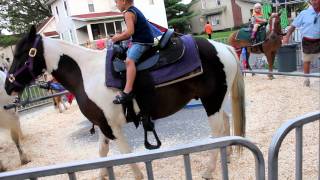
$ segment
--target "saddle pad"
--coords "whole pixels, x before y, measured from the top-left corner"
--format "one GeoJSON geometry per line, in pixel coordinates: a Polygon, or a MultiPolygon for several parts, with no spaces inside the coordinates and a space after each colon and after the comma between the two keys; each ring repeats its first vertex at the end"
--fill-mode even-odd
{"type": "MultiPolygon", "coordinates": [[[[239,40],[250,41],[251,39],[251,31],[248,31],[248,28],[241,28],[238,32],[236,36],[236,39],[239,40]]],[[[266,34],[265,28],[262,27],[257,33],[256,39],[258,43],[259,42],[260,42],[265,40],[266,34]]]]}
{"type": "MultiPolygon", "coordinates": [[[[201,62],[197,48],[197,47],[193,39],[190,35],[185,35],[181,37],[181,39],[185,47],[185,52],[183,56],[180,61],[178,61],[175,63],[149,72],[153,80],[154,84],[155,85],[159,85],[163,83],[167,83],[169,81],[177,79],[188,73],[189,73],[195,70],[200,67],[201,67],[201,62]]],[[[121,88],[122,86],[121,79],[116,76],[115,72],[113,72],[112,65],[113,67],[112,60],[113,54],[112,50],[108,49],[107,51],[106,66],[106,86],[108,87],[121,88]]]]}

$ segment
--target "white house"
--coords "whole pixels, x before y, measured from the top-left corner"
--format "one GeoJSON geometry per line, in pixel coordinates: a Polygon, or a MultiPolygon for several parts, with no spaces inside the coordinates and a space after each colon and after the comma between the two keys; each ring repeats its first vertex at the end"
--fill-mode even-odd
{"type": "MultiPolygon", "coordinates": [[[[123,16],[116,8],[114,0],[50,0],[46,3],[50,6],[53,15],[56,27],[56,31],[59,35],[61,39],[69,41],[73,43],[83,45],[89,41],[91,42],[123,30],[125,27],[123,16]]],[[[134,3],[144,14],[148,20],[164,27],[168,28],[164,2],[164,0],[135,0],[134,3]]]]}

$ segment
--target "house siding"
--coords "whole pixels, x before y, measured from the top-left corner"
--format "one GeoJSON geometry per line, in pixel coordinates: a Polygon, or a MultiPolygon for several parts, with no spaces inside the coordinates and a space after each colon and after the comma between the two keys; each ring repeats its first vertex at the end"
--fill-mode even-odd
{"type": "MultiPolygon", "coordinates": [[[[90,24],[105,23],[107,22],[122,21],[124,17],[112,17],[99,20],[82,21],[81,18],[77,20],[72,18],[73,16],[86,14],[108,12],[119,12],[116,7],[114,0],[90,0],[94,5],[94,12],[89,12],[88,1],[70,0],[57,0],[50,4],[52,12],[56,20],[56,25],[57,31],[62,39],[70,42],[78,44],[82,44],[88,40],[93,41],[93,36],[91,35],[91,31],[90,24]],[[65,1],[67,5],[67,11],[66,11],[64,3],[65,1]],[[89,35],[84,35],[85,32],[89,33],[89,35]],[[57,7],[59,14],[55,11],[57,7]]],[[[149,1],[146,4],[146,0],[135,0],[135,5],[143,12],[147,19],[164,27],[168,28],[165,9],[164,0],[153,0],[153,5],[149,1]]],[[[125,29],[125,24],[122,22],[122,29],[125,29]]]]}
{"type": "Polygon", "coordinates": [[[192,2],[193,3],[189,9],[190,12],[195,12],[197,15],[190,19],[191,25],[192,33],[196,33],[199,34],[204,32],[203,28],[210,15],[202,15],[204,11],[225,7],[225,9],[221,12],[216,14],[216,16],[220,16],[220,23],[217,25],[213,25],[213,29],[214,31],[226,29],[236,27],[248,22],[251,16],[250,10],[255,2],[254,1],[236,0],[220,0],[221,4],[218,5],[216,0],[197,0],[192,2]],[[205,9],[202,9],[202,2],[206,3],[205,4],[205,9]]]}

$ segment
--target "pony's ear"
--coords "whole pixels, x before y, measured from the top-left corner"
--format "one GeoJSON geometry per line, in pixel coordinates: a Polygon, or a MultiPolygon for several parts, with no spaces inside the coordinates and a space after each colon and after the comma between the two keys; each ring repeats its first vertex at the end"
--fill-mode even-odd
{"type": "Polygon", "coordinates": [[[37,31],[36,33],[36,29],[35,25],[32,25],[29,32],[29,36],[28,36],[30,40],[33,39],[35,39],[36,35],[37,31]]]}

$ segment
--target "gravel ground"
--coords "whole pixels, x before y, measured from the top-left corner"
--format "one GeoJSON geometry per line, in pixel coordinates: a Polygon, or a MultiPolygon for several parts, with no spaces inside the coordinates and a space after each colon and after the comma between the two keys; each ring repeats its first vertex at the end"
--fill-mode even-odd
{"type": "MultiPolygon", "coordinates": [[[[23,147],[33,161],[21,167],[16,148],[5,131],[0,131],[0,158],[5,166],[10,170],[50,165],[79,160],[98,158],[98,134],[90,135],[89,130],[92,126],[81,113],[76,105],[72,105],[70,110],[60,114],[51,106],[21,115],[21,122],[25,137],[23,147]]],[[[245,76],[246,94],[247,128],[247,138],[256,143],[264,155],[265,161],[267,162],[267,152],[273,134],[286,120],[297,117],[306,113],[320,110],[320,79],[311,79],[311,88],[302,87],[303,78],[278,76],[273,81],[267,80],[266,76],[245,76]]],[[[158,133],[163,144],[161,148],[165,148],[192,142],[208,137],[210,132],[205,112],[202,107],[196,107],[189,109],[184,109],[170,117],[157,121],[156,126],[158,133]]],[[[317,174],[319,139],[319,122],[304,125],[303,130],[304,134],[303,169],[303,179],[318,179],[317,174]]],[[[184,179],[183,156],[153,161],[153,166],[155,179],[166,180],[170,179],[177,180],[184,179]]],[[[241,155],[233,154],[229,166],[229,173],[230,179],[255,179],[254,157],[246,149],[241,155]]],[[[279,163],[279,179],[294,179],[294,159],[295,135],[293,131],[284,141],[280,150],[279,163]]],[[[130,137],[129,142],[136,152],[145,151],[143,145],[143,132],[141,128],[135,129],[132,123],[125,127],[126,136],[130,137]]],[[[193,179],[201,179],[201,175],[208,160],[208,152],[191,154],[193,179]]],[[[115,168],[115,172],[118,179],[133,179],[133,174],[127,166],[120,166],[115,168]]],[[[78,179],[96,179],[98,175],[97,170],[77,173],[78,179]]],[[[110,155],[120,154],[111,142],[110,155]]],[[[67,179],[66,175],[59,175],[42,179],[67,179]]],[[[221,179],[221,172],[218,168],[215,173],[215,179],[221,179]]],[[[140,163],[141,169],[144,169],[144,164],[140,163]]]]}

